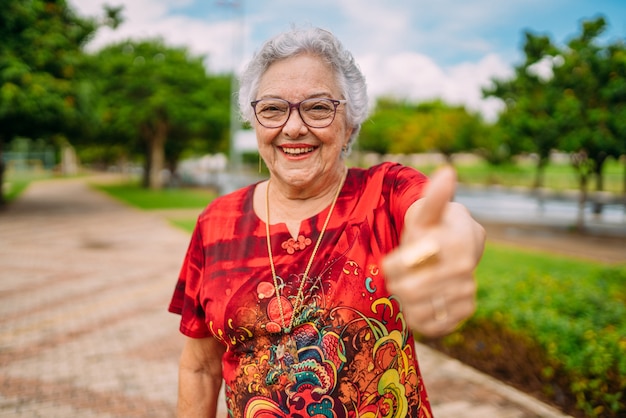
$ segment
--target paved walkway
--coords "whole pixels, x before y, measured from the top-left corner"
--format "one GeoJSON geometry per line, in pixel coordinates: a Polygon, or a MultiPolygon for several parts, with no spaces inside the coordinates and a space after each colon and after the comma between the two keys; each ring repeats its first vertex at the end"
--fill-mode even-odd
{"type": "MultiPolygon", "coordinates": [[[[0,213],[0,417],[170,417],[174,415],[177,380],[177,364],[182,342],[177,317],[165,311],[189,238],[188,234],[169,225],[162,215],[133,209],[89,188],[83,180],[51,180],[32,184],[18,201],[0,213]]],[[[542,403],[423,346],[418,346],[423,374],[428,385],[437,418],[527,418],[564,416],[542,403]]]]}

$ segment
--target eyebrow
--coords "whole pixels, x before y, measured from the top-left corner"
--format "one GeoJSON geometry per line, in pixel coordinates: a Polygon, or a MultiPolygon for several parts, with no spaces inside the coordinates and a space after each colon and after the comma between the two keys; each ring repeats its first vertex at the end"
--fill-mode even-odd
{"type": "MultiPolygon", "coordinates": [[[[305,97],[303,100],[315,98],[329,98],[329,99],[333,97],[329,92],[322,92],[318,93],[315,93],[311,95],[305,97]]],[[[288,101],[288,100],[278,95],[264,95],[259,98],[259,100],[262,99],[279,99],[288,101]]]]}

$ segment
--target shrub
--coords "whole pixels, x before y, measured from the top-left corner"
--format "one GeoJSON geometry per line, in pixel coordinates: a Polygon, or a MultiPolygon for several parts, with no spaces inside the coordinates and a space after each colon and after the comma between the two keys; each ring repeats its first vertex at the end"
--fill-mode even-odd
{"type": "Polygon", "coordinates": [[[442,350],[475,367],[547,400],[572,414],[593,417],[617,417],[626,415],[626,400],[623,394],[626,389],[626,266],[608,267],[594,263],[535,253],[490,246],[476,274],[479,282],[478,308],[475,316],[459,331],[432,344],[442,350]]]}

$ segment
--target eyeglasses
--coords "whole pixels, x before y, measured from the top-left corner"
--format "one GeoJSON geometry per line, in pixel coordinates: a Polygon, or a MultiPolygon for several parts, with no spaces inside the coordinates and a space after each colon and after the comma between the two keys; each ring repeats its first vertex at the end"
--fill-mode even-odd
{"type": "Polygon", "coordinates": [[[267,128],[278,128],[284,126],[287,122],[290,116],[292,108],[296,108],[303,122],[308,126],[312,128],[323,128],[327,127],[333,122],[336,115],[337,107],[341,104],[348,101],[325,98],[316,98],[306,99],[297,103],[291,103],[285,100],[276,98],[271,99],[262,99],[251,102],[257,121],[263,126],[267,128]]]}

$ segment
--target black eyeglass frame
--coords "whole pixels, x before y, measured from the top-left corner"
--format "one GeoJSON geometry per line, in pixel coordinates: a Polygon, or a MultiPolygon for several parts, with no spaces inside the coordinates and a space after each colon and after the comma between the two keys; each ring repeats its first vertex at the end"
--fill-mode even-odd
{"type": "Polygon", "coordinates": [[[308,98],[296,103],[292,103],[286,100],[278,98],[271,98],[261,99],[250,102],[254,112],[256,120],[258,121],[261,126],[270,129],[282,128],[289,120],[293,108],[296,108],[303,123],[309,127],[315,129],[320,129],[328,127],[333,123],[336,116],[338,105],[347,103],[347,100],[343,100],[321,97],[323,98],[308,98]],[[328,124],[321,126],[313,126],[306,122],[300,111],[300,105],[303,103],[312,100],[324,100],[332,103],[334,111],[333,115],[328,124]],[[275,126],[268,126],[262,123],[257,113],[256,105],[265,100],[281,101],[288,104],[288,110],[286,119],[283,123],[275,126]]]}

